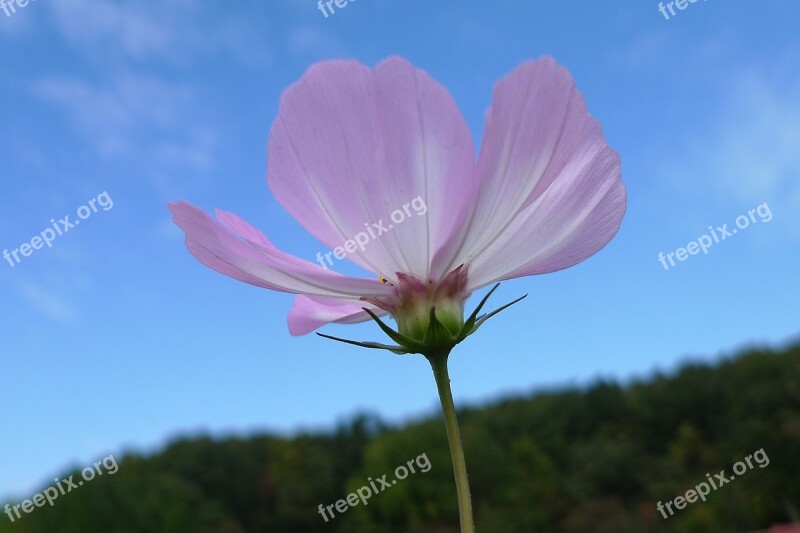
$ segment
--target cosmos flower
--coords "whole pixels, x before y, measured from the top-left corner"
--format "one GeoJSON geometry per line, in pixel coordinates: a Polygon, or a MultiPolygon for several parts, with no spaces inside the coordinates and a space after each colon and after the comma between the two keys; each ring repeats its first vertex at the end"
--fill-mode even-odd
{"type": "Polygon", "coordinates": [[[223,274],[260,287],[297,294],[288,322],[292,334],[305,334],[331,322],[352,323],[372,319],[398,344],[392,346],[333,338],[362,346],[424,355],[431,364],[438,389],[453,463],[462,533],[474,533],[468,477],[447,368],[450,350],[506,305],[485,316],[478,316],[491,290],[468,318],[464,318],[464,302],[476,290],[503,280],[556,271],[572,266],[596,253],[616,234],[625,211],[626,195],[620,177],[619,156],[605,143],[599,123],[587,114],[586,105],[568,72],[549,58],[523,64],[497,84],[484,129],[484,140],[476,162],[471,134],[449,93],[426,74],[403,59],[391,58],[372,69],[353,61],[330,61],[317,64],[283,94],[268,149],[268,183],[278,201],[313,235],[335,251],[343,244],[350,260],[375,274],[373,278],[349,277],[278,250],[262,233],[232,213],[217,211],[217,220],[186,202],[170,204],[175,223],[185,231],[188,250],[202,263],[223,274]],[[411,197],[425,205],[424,217],[411,217],[407,202],[411,197]],[[389,314],[398,322],[396,332],[379,317],[389,314]],[[410,215],[401,225],[393,214],[410,215]],[[396,224],[383,223],[388,213],[396,224]]]}
{"type": "Polygon", "coordinates": [[[278,250],[262,233],[232,213],[218,211],[216,219],[185,202],[170,205],[175,223],[185,231],[188,250],[205,265],[227,276],[264,288],[298,294],[288,319],[291,334],[306,334],[328,323],[355,323],[390,314],[397,321],[401,352],[411,351],[436,329],[443,339],[459,340],[475,329],[475,320],[464,319],[464,301],[476,290],[499,281],[556,271],[579,263],[605,246],[618,230],[627,203],[617,154],[605,143],[599,123],[587,113],[586,105],[570,74],[550,57],[524,63],[497,84],[485,124],[483,141],[477,160],[472,136],[451,95],[427,74],[401,58],[390,58],[373,69],[353,61],[325,61],[312,66],[301,79],[284,92],[268,145],[268,183],[276,199],[313,235],[330,248],[338,247],[417,196],[428,206],[424,217],[410,217],[348,254],[347,258],[375,275],[371,278],[350,277],[278,250]]]}

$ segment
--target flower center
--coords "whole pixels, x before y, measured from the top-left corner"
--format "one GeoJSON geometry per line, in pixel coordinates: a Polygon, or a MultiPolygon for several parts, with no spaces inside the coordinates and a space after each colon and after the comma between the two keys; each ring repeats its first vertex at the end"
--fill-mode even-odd
{"type": "Polygon", "coordinates": [[[378,280],[396,288],[392,296],[371,298],[367,300],[390,313],[396,321],[399,333],[420,342],[431,342],[431,314],[433,309],[436,321],[447,330],[441,332],[442,336],[449,338],[456,335],[464,325],[464,304],[469,294],[465,293],[467,273],[465,268],[459,267],[437,283],[430,280],[423,280],[411,274],[397,273],[397,285],[380,276],[378,280]]]}

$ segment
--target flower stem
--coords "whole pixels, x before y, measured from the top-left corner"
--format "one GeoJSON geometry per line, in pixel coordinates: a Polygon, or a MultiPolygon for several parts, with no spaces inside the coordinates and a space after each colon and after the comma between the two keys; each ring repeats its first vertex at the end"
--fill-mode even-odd
{"type": "Polygon", "coordinates": [[[465,461],[455,408],[450,387],[450,380],[447,367],[447,361],[449,354],[449,350],[443,353],[430,354],[426,356],[432,366],[444,417],[455,478],[458,500],[461,529],[461,533],[474,533],[474,529],[470,491],[465,461]]]}

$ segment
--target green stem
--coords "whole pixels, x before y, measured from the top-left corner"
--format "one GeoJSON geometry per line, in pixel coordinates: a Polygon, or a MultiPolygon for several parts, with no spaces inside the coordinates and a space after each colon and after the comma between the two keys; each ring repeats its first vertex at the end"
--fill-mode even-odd
{"type": "Polygon", "coordinates": [[[457,492],[461,529],[461,533],[474,533],[474,529],[470,491],[466,466],[455,408],[450,387],[450,380],[447,367],[447,362],[449,351],[426,356],[431,364],[436,382],[445,422],[455,479],[457,492]]]}

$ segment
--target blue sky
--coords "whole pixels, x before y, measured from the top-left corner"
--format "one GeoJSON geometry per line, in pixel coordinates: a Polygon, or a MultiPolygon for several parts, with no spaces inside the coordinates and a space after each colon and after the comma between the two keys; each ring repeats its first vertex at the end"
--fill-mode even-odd
{"type": "MultiPolygon", "coordinates": [[[[8,17],[0,10],[0,147],[0,249],[16,249],[62,218],[106,191],[114,208],[98,211],[13,267],[0,261],[3,423],[0,432],[0,496],[27,497],[67,466],[86,466],[112,452],[154,449],[176,435],[208,431],[217,434],[324,428],[359,411],[370,410],[397,422],[433,412],[438,402],[430,370],[423,359],[341,346],[315,336],[290,337],[285,322],[292,298],[235,282],[202,266],[185,251],[181,232],[171,224],[166,202],[184,198],[208,210],[218,207],[235,212],[262,229],[281,248],[311,261],[324,247],[302,229],[272,197],[265,181],[267,139],[281,92],[317,60],[351,57],[371,65],[390,55],[403,55],[450,90],[478,140],[494,82],[524,60],[550,54],[571,71],[609,142],[621,155],[629,209],[618,236],[601,253],[567,271],[504,283],[493,298],[494,306],[528,292],[529,297],[488,324],[454,352],[450,368],[457,405],[476,403],[538,388],[587,383],[598,376],[624,379],[672,369],[688,356],[710,360],[752,344],[782,345],[798,335],[800,171],[800,4],[792,1],[696,2],[666,21],[654,1],[589,2],[491,2],[359,0],[325,19],[312,0],[218,2],[106,0],[37,0],[8,17]],[[757,222],[666,272],[656,257],[681,247],[766,202],[773,219],[757,222]]],[[[368,325],[324,327],[328,334],[384,341],[376,326],[368,325]]]]}

